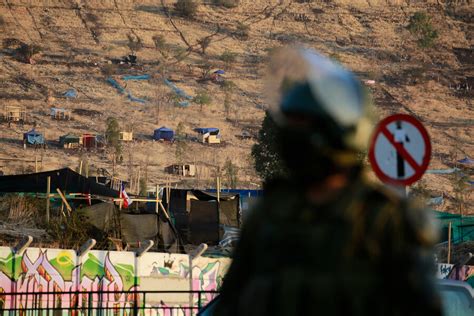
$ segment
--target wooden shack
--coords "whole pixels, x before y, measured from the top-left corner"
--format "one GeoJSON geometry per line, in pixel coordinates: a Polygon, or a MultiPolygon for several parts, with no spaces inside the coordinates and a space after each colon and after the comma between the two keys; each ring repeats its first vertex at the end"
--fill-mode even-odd
{"type": "Polygon", "coordinates": [[[52,119],[59,120],[70,120],[71,118],[71,111],[63,108],[53,108],[55,107],[51,108],[50,115],[52,119]]]}
{"type": "Polygon", "coordinates": [[[82,142],[82,138],[76,135],[69,133],[65,135],[64,135],[59,138],[59,142],[63,148],[68,149],[73,149],[78,148],[81,146],[82,142]]]}
{"type": "Polygon", "coordinates": [[[170,174],[178,175],[188,177],[195,177],[196,175],[196,166],[193,164],[174,164],[169,166],[165,167],[165,172],[169,173],[170,174]]]}
{"type": "Polygon", "coordinates": [[[195,130],[199,135],[200,141],[204,143],[215,144],[221,143],[221,139],[220,130],[216,128],[196,128],[195,130]]]}
{"type": "Polygon", "coordinates": [[[5,106],[4,109],[4,119],[8,122],[25,122],[26,120],[26,110],[24,107],[16,106],[5,106]]]}
{"type": "Polygon", "coordinates": [[[133,141],[133,132],[129,132],[123,131],[119,133],[119,140],[122,141],[133,141]]]}

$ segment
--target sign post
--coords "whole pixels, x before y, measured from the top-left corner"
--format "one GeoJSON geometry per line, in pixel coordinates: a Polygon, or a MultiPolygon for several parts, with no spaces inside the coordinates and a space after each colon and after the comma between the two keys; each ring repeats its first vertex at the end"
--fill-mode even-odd
{"type": "Polygon", "coordinates": [[[369,160],[374,171],[381,181],[394,187],[406,194],[406,187],[420,179],[428,167],[431,156],[431,145],[429,136],[426,130],[420,122],[412,116],[404,114],[396,114],[383,119],[378,125],[373,135],[369,150],[369,160]]]}

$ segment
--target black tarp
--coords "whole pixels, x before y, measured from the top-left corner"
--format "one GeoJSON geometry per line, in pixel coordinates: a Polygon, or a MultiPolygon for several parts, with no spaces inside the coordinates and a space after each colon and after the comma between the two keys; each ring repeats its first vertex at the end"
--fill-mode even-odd
{"type": "Polygon", "coordinates": [[[168,210],[174,222],[175,226],[184,242],[188,242],[189,220],[189,215],[186,209],[186,204],[187,190],[171,189],[170,194],[170,202],[168,203],[167,199],[166,194],[163,194],[163,202],[165,206],[168,210]]]}
{"type": "Polygon", "coordinates": [[[95,182],[95,180],[90,178],[89,179],[79,174],[68,168],[30,174],[3,176],[0,177],[0,191],[5,193],[14,192],[47,193],[47,177],[51,177],[51,193],[55,193],[58,187],[62,192],[73,193],[82,193],[100,196],[119,198],[119,192],[103,185],[95,182]]]}
{"type": "Polygon", "coordinates": [[[217,201],[202,201],[193,199],[191,202],[191,210],[189,220],[189,241],[193,244],[208,243],[206,244],[214,245],[219,242],[219,214],[217,201]]]}

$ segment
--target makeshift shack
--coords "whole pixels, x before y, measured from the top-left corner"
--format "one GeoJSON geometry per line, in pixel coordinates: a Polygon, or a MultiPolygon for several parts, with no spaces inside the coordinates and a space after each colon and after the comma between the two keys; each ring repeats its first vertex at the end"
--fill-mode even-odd
{"type": "Polygon", "coordinates": [[[79,148],[82,143],[82,141],[81,137],[78,136],[70,133],[67,134],[62,136],[60,136],[59,141],[60,145],[64,148],[68,149],[79,148]]]}
{"type": "Polygon", "coordinates": [[[193,164],[174,164],[169,166],[165,167],[165,172],[171,174],[183,176],[194,177],[196,176],[196,166],[193,164]]]}
{"type": "Polygon", "coordinates": [[[26,121],[26,111],[24,107],[14,106],[5,106],[4,109],[4,119],[8,122],[22,122],[26,121]]]}
{"type": "Polygon", "coordinates": [[[92,134],[83,134],[81,138],[82,138],[82,146],[87,149],[94,148],[98,147],[97,146],[97,136],[92,134]]]}
{"type": "Polygon", "coordinates": [[[52,119],[59,120],[70,120],[71,118],[71,111],[63,108],[53,108],[55,107],[51,108],[50,115],[52,119]]]}
{"type": "Polygon", "coordinates": [[[221,142],[221,138],[220,131],[218,128],[197,128],[193,130],[195,131],[199,134],[200,140],[204,143],[214,144],[219,143],[221,142]]]}
{"type": "Polygon", "coordinates": [[[222,228],[225,226],[236,227],[240,227],[240,219],[239,194],[220,194],[219,203],[217,200],[217,195],[212,193],[196,190],[171,189],[169,193],[169,204],[165,193],[163,199],[167,207],[178,231],[183,239],[189,243],[197,245],[204,242],[210,244],[217,244],[222,237],[224,232],[222,228]]]}
{"type": "Polygon", "coordinates": [[[133,141],[133,132],[129,132],[123,131],[119,133],[119,140],[122,141],[133,141]]]}
{"type": "Polygon", "coordinates": [[[44,145],[45,142],[44,137],[42,134],[33,129],[23,134],[23,141],[26,146],[26,144],[33,145],[44,145]]]}
{"type": "Polygon", "coordinates": [[[166,141],[172,141],[174,137],[174,131],[164,126],[154,130],[154,134],[153,136],[154,140],[160,140],[162,139],[166,141]]]}

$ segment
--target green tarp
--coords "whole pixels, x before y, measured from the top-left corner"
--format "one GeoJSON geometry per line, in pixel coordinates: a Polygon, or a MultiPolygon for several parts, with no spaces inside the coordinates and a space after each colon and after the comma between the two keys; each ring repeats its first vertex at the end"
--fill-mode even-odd
{"type": "Polygon", "coordinates": [[[474,241],[474,216],[462,216],[459,214],[454,214],[433,210],[435,217],[439,222],[441,231],[441,241],[447,241],[448,239],[449,223],[451,223],[451,231],[452,235],[451,238],[454,243],[469,241],[474,241]]]}

